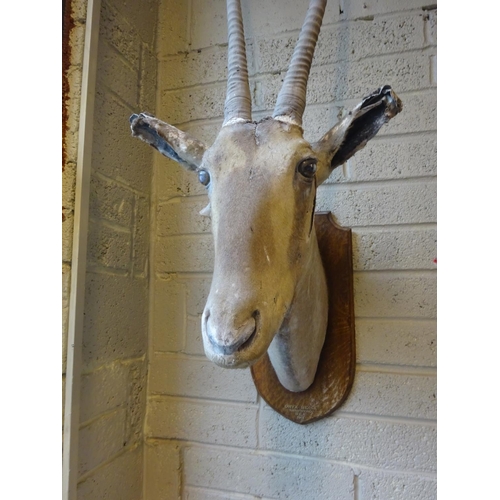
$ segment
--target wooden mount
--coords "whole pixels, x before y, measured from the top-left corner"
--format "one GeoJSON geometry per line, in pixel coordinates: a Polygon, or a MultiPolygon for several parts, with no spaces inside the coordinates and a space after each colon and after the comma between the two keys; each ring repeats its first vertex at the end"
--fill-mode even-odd
{"type": "Polygon", "coordinates": [[[314,382],[307,390],[298,393],[289,391],[280,384],[267,354],[251,367],[252,376],[258,392],[273,409],[291,421],[301,424],[311,423],[329,415],[341,406],[348,396],[354,380],[356,358],[355,353],[354,305],[353,288],[352,243],[352,231],[336,224],[330,212],[320,212],[315,214],[315,225],[319,246],[327,281],[329,297],[329,306],[327,331],[314,382]]]}

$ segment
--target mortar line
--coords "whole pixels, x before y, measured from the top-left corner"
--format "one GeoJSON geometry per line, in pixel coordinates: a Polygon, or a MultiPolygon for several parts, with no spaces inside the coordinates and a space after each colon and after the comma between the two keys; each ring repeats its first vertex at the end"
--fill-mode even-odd
{"type": "Polygon", "coordinates": [[[428,377],[437,377],[437,367],[401,365],[394,365],[375,363],[358,362],[356,365],[356,371],[364,373],[378,373],[385,374],[404,375],[428,377]]]}
{"type": "Polygon", "coordinates": [[[431,471],[415,470],[378,468],[373,466],[351,462],[336,460],[320,455],[308,455],[269,449],[261,449],[257,450],[252,447],[238,447],[230,445],[226,445],[176,438],[166,438],[154,437],[149,439],[153,441],[181,442],[190,445],[190,448],[202,448],[221,452],[229,450],[236,453],[247,452],[254,456],[272,457],[281,458],[291,458],[306,462],[317,461],[325,462],[334,465],[345,466],[351,468],[358,468],[361,470],[391,475],[405,475],[419,477],[434,480],[436,479],[436,471],[431,471]]]}
{"type": "Polygon", "coordinates": [[[180,395],[152,393],[147,396],[148,401],[159,402],[164,402],[168,400],[179,402],[189,402],[204,405],[208,404],[213,406],[214,402],[229,407],[241,408],[243,405],[254,409],[258,406],[257,397],[254,402],[248,401],[237,401],[226,399],[202,397],[200,396],[180,395]]]}

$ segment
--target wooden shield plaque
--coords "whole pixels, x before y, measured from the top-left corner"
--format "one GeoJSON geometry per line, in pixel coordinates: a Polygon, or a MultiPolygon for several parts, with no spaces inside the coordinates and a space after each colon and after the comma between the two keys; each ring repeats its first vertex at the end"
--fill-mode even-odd
{"type": "Polygon", "coordinates": [[[267,354],[251,367],[252,376],[258,392],[273,409],[291,421],[301,424],[310,423],[327,416],[340,407],[347,397],[352,386],[355,372],[355,343],[352,250],[352,235],[350,229],[343,228],[336,224],[330,212],[315,213],[315,225],[319,246],[327,281],[329,298],[329,306],[327,331],[314,382],[307,390],[300,392],[292,392],[286,389],[280,384],[267,354]]]}

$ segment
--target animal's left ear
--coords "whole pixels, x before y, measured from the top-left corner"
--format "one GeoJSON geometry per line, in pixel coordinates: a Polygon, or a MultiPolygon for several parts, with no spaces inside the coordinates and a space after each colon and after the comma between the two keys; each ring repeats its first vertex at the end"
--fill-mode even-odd
{"type": "Polygon", "coordinates": [[[165,156],[177,162],[189,170],[196,171],[201,164],[203,156],[207,148],[205,144],[186,133],[169,124],[158,119],[146,113],[140,113],[139,115],[135,114],[130,117],[132,135],[139,138],[152,146],[165,156]]]}
{"type": "Polygon", "coordinates": [[[402,110],[402,102],[390,87],[386,85],[366,97],[343,119],[331,129],[317,142],[311,145],[320,159],[317,180],[318,185],[325,181],[334,169],[346,161],[366,145],[369,140],[375,136],[381,127],[402,110]]]}

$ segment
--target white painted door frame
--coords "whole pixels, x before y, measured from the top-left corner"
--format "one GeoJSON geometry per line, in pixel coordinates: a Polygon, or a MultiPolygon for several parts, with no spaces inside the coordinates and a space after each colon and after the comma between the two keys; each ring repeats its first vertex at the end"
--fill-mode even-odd
{"type": "Polygon", "coordinates": [[[82,349],[82,334],[83,328],[88,225],[89,213],[89,196],[90,186],[94,111],[98,43],[101,0],[88,0],[87,7],[86,26],[83,59],[77,163],[74,220],[68,331],[65,406],[63,442],[63,500],[77,500],[78,463],[78,441],[80,418],[80,392],[82,349]]]}

